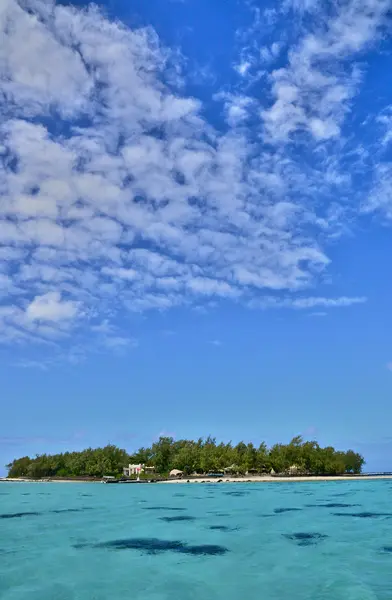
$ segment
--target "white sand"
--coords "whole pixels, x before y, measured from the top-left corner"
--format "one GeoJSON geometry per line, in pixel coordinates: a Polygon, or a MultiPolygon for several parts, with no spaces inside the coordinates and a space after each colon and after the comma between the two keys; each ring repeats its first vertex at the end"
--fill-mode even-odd
{"type": "Polygon", "coordinates": [[[392,475],[383,475],[365,476],[307,476],[285,477],[260,476],[242,477],[233,478],[229,477],[215,478],[207,478],[188,479],[185,477],[182,479],[176,479],[158,482],[159,483],[167,483],[171,484],[182,483],[217,483],[218,481],[230,483],[242,483],[253,482],[257,483],[266,482],[291,482],[328,481],[341,481],[364,480],[387,479],[392,479],[392,475]]]}

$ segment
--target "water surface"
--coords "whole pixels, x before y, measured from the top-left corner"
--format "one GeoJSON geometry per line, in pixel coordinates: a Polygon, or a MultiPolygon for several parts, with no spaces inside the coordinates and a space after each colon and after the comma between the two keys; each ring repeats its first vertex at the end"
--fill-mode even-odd
{"type": "Polygon", "coordinates": [[[307,482],[282,482],[246,484],[123,485],[8,483],[0,484],[0,600],[7,600],[287,600],[391,600],[392,593],[392,480],[368,481],[307,482]]]}

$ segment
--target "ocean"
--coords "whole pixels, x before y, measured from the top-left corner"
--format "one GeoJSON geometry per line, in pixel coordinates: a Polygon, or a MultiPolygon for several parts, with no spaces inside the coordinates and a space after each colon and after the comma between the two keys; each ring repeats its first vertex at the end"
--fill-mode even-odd
{"type": "Polygon", "coordinates": [[[0,600],[311,600],[391,600],[392,593],[392,480],[360,481],[244,483],[229,484],[121,485],[39,483],[0,483],[0,600]]]}

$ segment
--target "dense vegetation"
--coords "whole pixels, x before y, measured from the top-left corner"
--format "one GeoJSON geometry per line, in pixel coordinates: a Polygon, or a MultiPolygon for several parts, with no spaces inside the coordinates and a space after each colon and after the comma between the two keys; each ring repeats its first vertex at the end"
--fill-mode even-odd
{"type": "Polygon", "coordinates": [[[236,445],[221,443],[210,437],[196,441],[181,440],[176,441],[168,437],[162,437],[149,448],[142,448],[132,455],[112,445],[96,449],[88,449],[81,452],[70,452],[54,455],[39,455],[34,458],[25,457],[14,460],[8,467],[8,476],[37,478],[48,477],[66,477],[116,475],[122,474],[123,467],[130,463],[154,466],[157,473],[166,474],[173,468],[181,470],[186,474],[220,471],[231,466],[232,472],[239,473],[253,472],[268,473],[273,469],[276,473],[285,473],[327,475],[336,475],[348,473],[356,474],[360,473],[365,461],[361,455],[351,450],[345,452],[337,451],[332,447],[321,448],[316,441],[305,441],[299,435],[288,444],[276,444],[269,449],[264,442],[257,447],[250,443],[246,444],[242,442],[236,445]]]}

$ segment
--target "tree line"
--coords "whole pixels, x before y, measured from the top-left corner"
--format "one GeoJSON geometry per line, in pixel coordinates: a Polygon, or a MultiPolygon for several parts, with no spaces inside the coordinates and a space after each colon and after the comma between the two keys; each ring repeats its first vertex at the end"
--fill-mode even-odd
{"type": "Polygon", "coordinates": [[[315,441],[304,441],[301,436],[297,436],[288,444],[276,444],[269,448],[263,441],[258,447],[251,443],[219,443],[213,437],[201,438],[196,441],[186,440],[175,441],[172,437],[162,437],[150,447],[142,448],[132,454],[113,445],[95,449],[89,448],[80,452],[68,452],[52,455],[42,454],[32,458],[26,456],[15,460],[8,465],[8,477],[28,477],[32,478],[55,477],[101,477],[105,475],[121,476],[124,468],[130,463],[154,466],[156,473],[167,475],[171,469],[179,469],[187,475],[198,473],[220,472],[226,469],[231,473],[244,474],[248,472],[259,473],[293,474],[326,475],[360,474],[365,463],[364,458],[353,450],[339,451],[330,446],[322,447],[315,441]]]}

